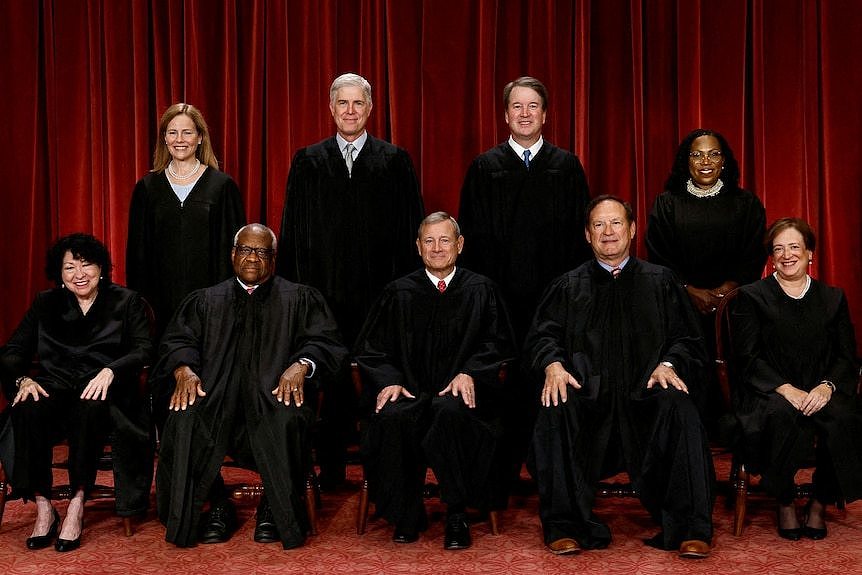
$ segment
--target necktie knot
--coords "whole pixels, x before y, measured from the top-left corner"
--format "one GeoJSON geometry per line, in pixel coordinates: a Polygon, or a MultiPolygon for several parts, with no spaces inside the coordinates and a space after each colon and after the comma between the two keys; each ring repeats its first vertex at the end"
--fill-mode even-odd
{"type": "Polygon", "coordinates": [[[619,267],[614,267],[611,272],[613,277],[613,279],[617,279],[621,272],[621,268],[619,267]]]}
{"type": "Polygon", "coordinates": [[[529,149],[525,150],[524,149],[523,156],[524,162],[526,167],[529,168],[530,164],[530,161],[531,153],[529,149]]]}
{"type": "Polygon", "coordinates": [[[345,152],[344,157],[347,168],[350,175],[352,175],[353,162],[354,162],[353,154],[355,147],[352,143],[348,143],[345,148],[345,152]]]}
{"type": "Polygon", "coordinates": [[[251,286],[250,286],[246,288],[246,289],[249,294],[252,294],[255,290],[255,288],[251,286]]]}
{"type": "Polygon", "coordinates": [[[443,280],[439,280],[437,284],[437,288],[440,293],[443,293],[446,289],[446,282],[443,280]]]}

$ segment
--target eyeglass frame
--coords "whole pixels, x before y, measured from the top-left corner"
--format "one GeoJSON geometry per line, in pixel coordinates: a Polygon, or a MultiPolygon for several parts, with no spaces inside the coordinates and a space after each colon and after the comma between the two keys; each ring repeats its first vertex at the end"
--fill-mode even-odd
{"type": "Polygon", "coordinates": [[[236,244],[232,247],[240,257],[247,257],[254,253],[261,259],[271,259],[275,253],[275,249],[260,247],[256,248],[242,244],[236,244]]]}

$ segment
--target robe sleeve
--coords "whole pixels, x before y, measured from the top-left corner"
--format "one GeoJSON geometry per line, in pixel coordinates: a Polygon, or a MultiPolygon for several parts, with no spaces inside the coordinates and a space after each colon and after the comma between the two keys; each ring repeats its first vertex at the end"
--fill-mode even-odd
{"type": "MultiPolygon", "coordinates": [[[[357,340],[355,352],[355,359],[363,375],[363,394],[369,397],[375,397],[384,388],[391,385],[407,386],[408,381],[400,366],[409,364],[403,353],[405,339],[410,337],[398,305],[395,291],[387,287],[375,303],[368,315],[364,326],[357,340]]],[[[413,393],[418,391],[414,389],[408,389],[413,393]]]]}
{"type": "Polygon", "coordinates": [[[687,293],[679,280],[670,272],[666,272],[662,280],[663,300],[665,304],[667,325],[666,330],[667,336],[664,344],[661,348],[661,355],[655,363],[646,367],[650,375],[660,361],[667,361],[673,364],[675,370],[692,390],[704,383],[703,369],[710,369],[700,325],[700,321],[687,293]]]}
{"type": "Polygon", "coordinates": [[[339,369],[348,352],[341,343],[338,327],[331,311],[320,292],[304,285],[302,300],[298,307],[298,312],[291,319],[297,322],[291,354],[291,364],[301,358],[308,358],[315,362],[316,366],[313,378],[317,380],[321,377],[329,377],[335,374],[339,369]]]}
{"type": "Polygon", "coordinates": [[[308,275],[308,264],[303,258],[303,254],[308,254],[309,250],[307,245],[309,236],[308,219],[303,216],[307,208],[307,199],[309,179],[308,168],[308,161],[305,149],[301,149],[293,156],[287,182],[285,194],[286,198],[282,216],[277,264],[278,274],[291,281],[300,282],[308,275]]]}
{"type": "Polygon", "coordinates": [[[116,311],[122,316],[124,345],[128,351],[123,355],[112,361],[106,366],[114,371],[115,378],[137,383],[133,376],[138,374],[142,368],[150,362],[153,351],[153,345],[150,335],[150,328],[144,305],[139,295],[136,293],[125,299],[123,308],[116,311]]]}
{"type": "Polygon", "coordinates": [[[38,318],[37,307],[39,303],[39,297],[37,296],[5,346],[0,351],[0,372],[2,376],[3,392],[10,404],[16,393],[15,380],[29,372],[30,364],[36,349],[38,334],[38,318]]]}
{"type": "Polygon", "coordinates": [[[480,335],[474,349],[458,371],[471,376],[478,386],[499,389],[503,384],[498,376],[503,363],[512,363],[515,357],[514,335],[508,313],[504,303],[495,289],[490,289],[481,317],[476,319],[482,324],[480,335]]]}
{"type": "Polygon", "coordinates": [[[731,314],[733,335],[733,345],[735,357],[738,366],[737,371],[740,375],[743,384],[762,394],[772,393],[778,386],[788,383],[799,386],[801,382],[788,382],[778,370],[774,368],[768,360],[767,351],[762,344],[762,319],[758,311],[758,303],[745,291],[740,291],[736,298],[731,314]]]}
{"type": "Polygon", "coordinates": [[[465,239],[465,248],[459,263],[471,270],[484,275],[493,276],[495,270],[502,269],[502,264],[498,260],[497,254],[500,250],[494,245],[490,224],[492,215],[488,201],[482,201],[488,196],[487,187],[487,177],[482,165],[481,156],[472,161],[467,171],[461,190],[458,220],[465,239]]]}
{"type": "Polygon", "coordinates": [[[146,224],[148,208],[148,192],[143,178],[137,182],[133,191],[130,207],[126,254],[126,286],[145,295],[149,293],[147,280],[149,267],[147,263],[147,247],[150,243],[146,224]]]}
{"type": "Polygon", "coordinates": [[[187,365],[197,374],[201,375],[201,357],[200,352],[207,310],[205,304],[205,290],[196,290],[187,296],[181,303],[161,338],[159,349],[160,358],[150,377],[154,395],[161,398],[170,397],[174,390],[176,383],[172,373],[178,366],[187,365]]]}
{"type": "Polygon", "coordinates": [[[679,267],[675,264],[679,259],[675,252],[674,247],[677,243],[675,228],[673,224],[673,204],[669,193],[665,193],[656,197],[652,211],[649,217],[645,242],[648,252],[649,261],[669,268],[679,275],[685,284],[690,280],[683,276],[679,267]]]}
{"type": "Polygon", "coordinates": [[[856,361],[856,348],[855,335],[850,316],[849,308],[846,296],[842,290],[836,288],[839,300],[834,320],[828,329],[829,335],[834,352],[831,364],[827,366],[821,380],[831,381],[836,385],[836,389],[844,394],[852,397],[857,395],[858,375],[856,361]]]}
{"type": "MultiPolygon", "coordinates": [[[[556,280],[547,288],[537,307],[532,326],[525,340],[525,366],[539,378],[544,379],[544,369],[552,363],[559,361],[568,372],[577,371],[567,357],[566,346],[569,314],[568,312],[571,287],[567,278],[563,277],[556,280]]],[[[579,381],[583,381],[584,373],[572,373],[579,381]]]]}
{"type": "Polygon", "coordinates": [[[741,232],[740,252],[736,255],[735,259],[737,266],[729,272],[728,280],[734,281],[740,285],[749,284],[761,278],[766,260],[768,256],[764,247],[763,241],[766,229],[766,216],[764,207],[758,198],[753,195],[740,189],[739,193],[748,196],[741,232]]]}

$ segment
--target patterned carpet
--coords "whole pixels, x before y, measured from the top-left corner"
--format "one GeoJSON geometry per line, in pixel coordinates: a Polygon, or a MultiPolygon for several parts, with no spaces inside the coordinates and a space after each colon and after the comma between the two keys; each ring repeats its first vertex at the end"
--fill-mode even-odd
{"type": "MultiPolygon", "coordinates": [[[[713,555],[702,561],[681,560],[675,554],[646,547],[641,541],[657,531],[636,499],[610,498],[600,500],[596,510],[611,526],[615,537],[609,549],[562,557],[551,556],[542,546],[536,495],[511,498],[510,509],[501,514],[501,535],[491,536],[487,522],[473,524],[473,548],[450,553],[442,549],[442,508],[436,500],[427,501],[432,517],[432,527],[413,545],[399,545],[391,542],[392,529],[380,521],[370,521],[367,533],[360,537],[355,532],[359,469],[351,465],[349,486],[340,492],[324,494],[320,518],[320,534],[309,539],[303,548],[284,552],[278,544],[263,545],[252,542],[254,503],[239,504],[240,528],[228,543],[180,550],[164,541],[164,529],[152,514],[135,524],[135,534],[124,538],[120,520],[112,514],[112,501],[89,502],[81,550],[60,555],[51,548],[29,552],[23,545],[32,528],[34,506],[15,501],[8,503],[0,532],[0,573],[11,574],[222,574],[327,573],[364,574],[472,573],[693,574],[769,573],[774,574],[827,573],[862,574],[862,502],[853,503],[844,510],[831,509],[828,518],[829,535],[824,541],[784,541],[775,534],[774,504],[762,498],[752,498],[744,533],[739,539],[731,534],[732,517],[722,494],[717,500],[714,516],[716,532],[713,555]]],[[[242,470],[231,470],[225,478],[230,483],[252,477],[242,470]]],[[[717,459],[719,479],[726,479],[728,463],[725,455],[717,459]]],[[[62,513],[66,504],[57,505],[62,513]]]]}

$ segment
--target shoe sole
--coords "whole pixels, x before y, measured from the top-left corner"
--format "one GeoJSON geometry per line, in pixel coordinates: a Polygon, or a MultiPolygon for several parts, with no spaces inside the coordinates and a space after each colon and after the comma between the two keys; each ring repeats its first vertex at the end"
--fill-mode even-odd
{"type": "Polygon", "coordinates": [[[556,550],[549,548],[548,549],[552,554],[560,556],[565,555],[575,555],[581,553],[581,548],[576,548],[556,550]]]}

